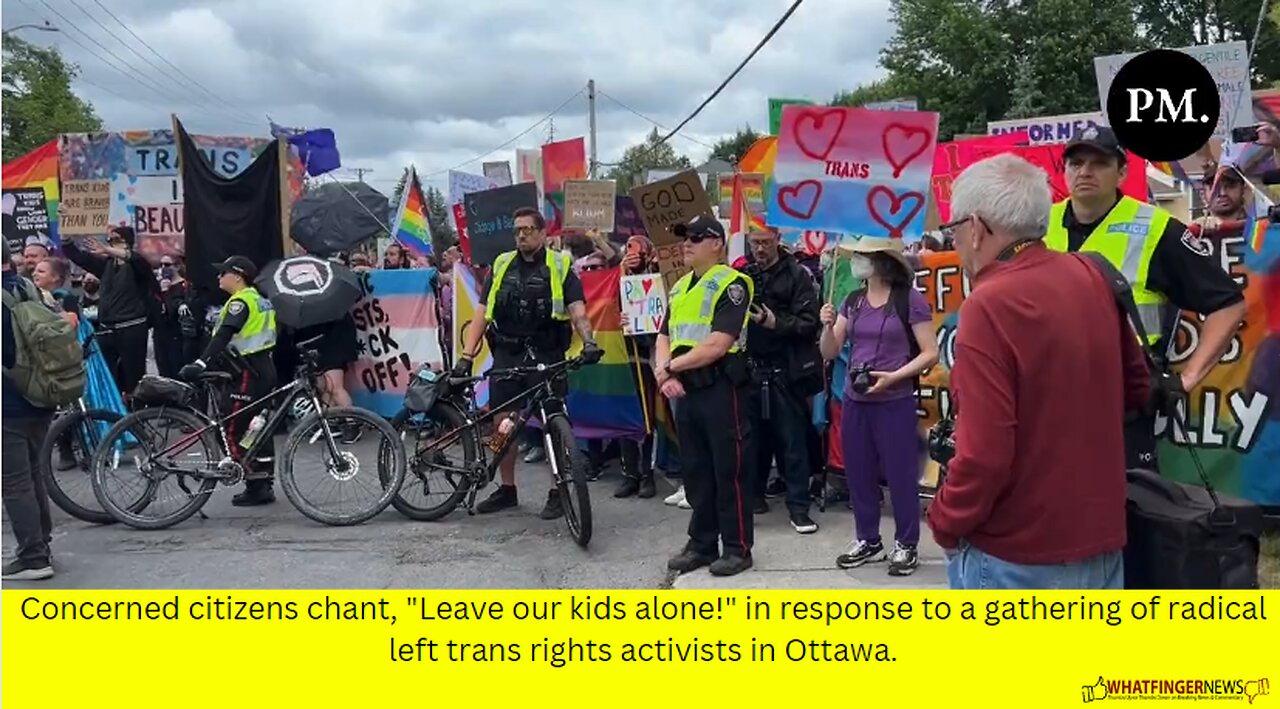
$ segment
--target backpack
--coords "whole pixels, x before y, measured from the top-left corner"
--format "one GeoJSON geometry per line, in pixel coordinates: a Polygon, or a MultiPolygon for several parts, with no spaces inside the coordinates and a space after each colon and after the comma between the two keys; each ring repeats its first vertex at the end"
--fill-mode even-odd
{"type": "Polygon", "coordinates": [[[86,382],[83,351],[77,337],[76,327],[46,305],[33,285],[22,278],[16,297],[7,290],[3,291],[3,305],[11,311],[11,321],[16,348],[14,366],[4,371],[10,381],[31,404],[41,408],[51,409],[73,402],[83,394],[86,382]]]}

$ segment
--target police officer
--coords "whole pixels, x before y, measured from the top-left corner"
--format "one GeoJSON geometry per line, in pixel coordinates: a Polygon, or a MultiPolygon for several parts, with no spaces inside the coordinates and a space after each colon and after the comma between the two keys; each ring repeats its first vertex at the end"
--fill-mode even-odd
{"type": "MultiPolygon", "coordinates": [[[[1161,389],[1174,396],[1192,390],[1208,373],[1227,349],[1246,312],[1241,288],[1223,268],[1211,240],[1198,237],[1165,210],[1121,194],[1119,187],[1126,175],[1126,155],[1113,131],[1105,126],[1090,126],[1078,132],[1064,149],[1065,175],[1071,198],[1053,205],[1045,242],[1048,247],[1059,251],[1093,251],[1103,255],[1128,278],[1149,343],[1156,354],[1164,354],[1172,340],[1172,318],[1167,318],[1169,305],[1203,315],[1197,347],[1184,364],[1179,378],[1164,378],[1161,389]]],[[[1154,411],[1126,422],[1127,466],[1157,469],[1154,411]]]]}
{"type": "Polygon", "coordinates": [[[656,381],[666,397],[680,400],[675,412],[685,490],[692,511],[686,548],[668,562],[668,567],[683,574],[709,564],[712,575],[733,576],[751,567],[753,534],[753,448],[750,444],[751,375],[745,352],[749,306],[755,289],[750,278],[724,264],[726,245],[724,226],[715,218],[700,216],[685,224],[677,224],[671,231],[683,239],[684,262],[693,271],[679,279],[670,291],[668,313],[661,326],[655,349],[656,381]]]}
{"type": "MultiPolygon", "coordinates": [[[[483,337],[487,336],[496,369],[537,364],[553,364],[562,361],[571,342],[571,324],[584,342],[583,359],[588,364],[598,362],[604,353],[596,344],[586,312],[584,294],[580,279],[572,272],[570,255],[547,248],[544,217],[534,208],[520,208],[514,214],[516,250],[505,252],[495,259],[491,275],[483,290],[484,311],[471,322],[464,335],[464,355],[455,365],[455,376],[469,376],[483,337]]],[[[515,454],[513,446],[500,463],[501,483],[497,490],[477,506],[479,513],[489,513],[517,506],[518,500],[515,482],[515,454]]],[[[534,377],[522,380],[504,379],[490,382],[489,400],[493,406],[501,406],[538,382],[534,377]]],[[[557,490],[552,486],[540,517],[549,520],[563,516],[563,506],[557,490]]],[[[525,402],[515,401],[510,408],[516,409],[525,402]]],[[[565,395],[561,379],[559,395],[565,395]]]]}
{"type": "MultiPolygon", "coordinates": [[[[196,380],[216,358],[233,348],[242,356],[243,371],[232,371],[240,377],[234,381],[231,388],[229,413],[233,413],[272,391],[278,382],[273,353],[277,338],[276,316],[271,303],[251,285],[258,272],[252,261],[243,256],[232,256],[218,266],[220,288],[230,296],[219,312],[213,335],[199,359],[182,367],[179,374],[183,379],[196,380]]],[[[274,447],[269,439],[264,444],[257,459],[245,462],[245,490],[232,498],[233,506],[255,506],[274,502],[273,482],[274,447]]],[[[249,424],[247,417],[238,417],[227,425],[227,436],[235,449],[232,454],[238,459],[242,452],[238,445],[249,424]]]]}
{"type": "Polygon", "coordinates": [[[818,532],[818,524],[809,516],[811,463],[809,459],[808,432],[812,427],[811,406],[806,399],[822,390],[824,367],[818,344],[820,304],[812,277],[793,255],[780,248],[779,234],[773,230],[758,230],[747,234],[747,240],[752,258],[745,270],[755,286],[755,299],[750,308],[748,331],[748,351],[756,378],[760,381],[760,435],[757,445],[754,512],[768,512],[765,496],[767,479],[776,452],[780,480],[792,526],[800,534],[818,532]]]}

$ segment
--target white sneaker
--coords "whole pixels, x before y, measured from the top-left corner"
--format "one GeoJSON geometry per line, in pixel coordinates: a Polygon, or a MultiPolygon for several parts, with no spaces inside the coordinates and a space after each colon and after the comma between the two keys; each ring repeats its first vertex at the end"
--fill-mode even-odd
{"type": "Polygon", "coordinates": [[[684,510],[691,510],[692,508],[686,497],[682,496],[679,501],[677,508],[684,510]]]}
{"type": "Polygon", "coordinates": [[[682,484],[674,493],[664,499],[664,504],[670,506],[675,506],[683,504],[687,504],[685,497],[685,490],[682,484]]]}

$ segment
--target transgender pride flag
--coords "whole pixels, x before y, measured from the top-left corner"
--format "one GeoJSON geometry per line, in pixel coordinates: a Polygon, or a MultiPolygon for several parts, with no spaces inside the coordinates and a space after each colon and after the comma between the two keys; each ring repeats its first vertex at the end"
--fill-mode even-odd
{"type": "Polygon", "coordinates": [[[424,363],[439,371],[443,365],[435,291],[432,284],[437,275],[435,269],[407,269],[403,270],[374,270],[361,274],[363,296],[350,311],[356,325],[358,358],[346,371],[346,385],[354,404],[390,418],[400,410],[412,374],[424,363]]]}
{"type": "Polygon", "coordinates": [[[428,222],[426,201],[415,168],[411,166],[402,195],[395,222],[391,230],[392,237],[421,257],[432,253],[431,238],[428,222]]]}

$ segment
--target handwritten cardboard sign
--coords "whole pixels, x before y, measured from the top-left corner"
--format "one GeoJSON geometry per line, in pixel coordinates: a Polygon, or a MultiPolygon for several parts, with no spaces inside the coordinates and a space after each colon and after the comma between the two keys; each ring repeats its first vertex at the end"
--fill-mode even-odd
{"type": "Polygon", "coordinates": [[[109,180],[69,180],[62,182],[62,191],[59,206],[60,229],[62,234],[76,236],[103,234],[107,231],[111,198],[111,186],[109,180]]]}
{"type": "Polygon", "coordinates": [[[563,228],[575,230],[598,230],[602,232],[612,231],[614,227],[616,192],[616,182],[612,180],[568,180],[564,182],[565,198],[565,210],[563,228]]]}
{"type": "Polygon", "coordinates": [[[667,310],[667,291],[660,274],[622,275],[619,285],[621,304],[622,326],[624,334],[631,335],[656,334],[667,310]]]}
{"type": "Polygon", "coordinates": [[[537,208],[537,187],[531,183],[521,183],[514,185],[468,194],[465,198],[467,235],[470,243],[472,265],[485,266],[492,264],[498,255],[514,247],[514,212],[521,207],[537,208]]]}
{"type": "Polygon", "coordinates": [[[485,177],[489,178],[498,186],[509,186],[513,183],[511,167],[509,161],[482,162],[482,170],[485,177]]]}
{"type": "Polygon", "coordinates": [[[493,179],[485,176],[451,170],[448,172],[449,184],[450,204],[462,203],[467,195],[497,188],[501,186],[493,179]]]}
{"type": "Polygon", "coordinates": [[[698,215],[715,216],[701,179],[694,170],[687,170],[665,179],[636,187],[629,192],[639,209],[649,237],[656,247],[678,244],[679,239],[670,232],[670,227],[679,223],[686,223],[698,215]]]}
{"type": "Polygon", "coordinates": [[[784,109],[768,210],[769,224],[781,228],[827,231],[916,242],[922,236],[939,118],[937,113],[901,111],[891,112],[852,108],[789,106],[784,109]]]}

